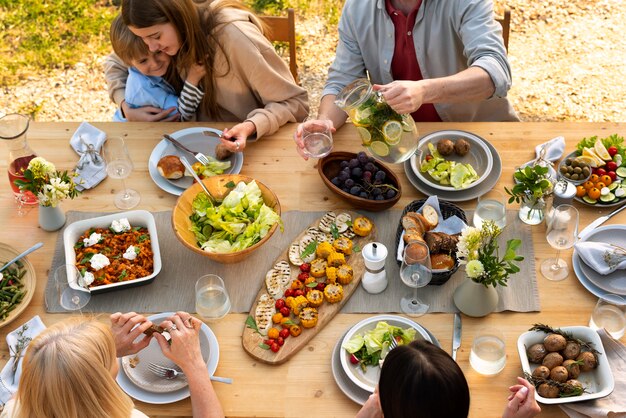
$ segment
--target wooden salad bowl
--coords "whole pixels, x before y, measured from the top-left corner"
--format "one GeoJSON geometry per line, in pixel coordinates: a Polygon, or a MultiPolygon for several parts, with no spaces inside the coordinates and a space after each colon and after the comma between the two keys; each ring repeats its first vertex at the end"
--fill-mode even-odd
{"type": "MultiPolygon", "coordinates": [[[[198,245],[195,235],[190,229],[191,225],[192,203],[198,193],[203,193],[201,186],[196,183],[184,191],[178,199],[172,213],[172,224],[176,236],[185,246],[193,251],[219,263],[230,264],[240,262],[268,241],[279,225],[275,224],[259,242],[241,251],[229,253],[217,253],[205,251],[198,245]]],[[[223,199],[232,189],[226,185],[232,182],[236,184],[242,181],[248,183],[254,179],[250,177],[238,174],[229,174],[210,177],[201,180],[213,197],[219,200],[223,199]]],[[[277,195],[261,182],[256,181],[262,193],[263,199],[266,205],[271,208],[280,216],[281,208],[277,195]]]]}
{"type": "Polygon", "coordinates": [[[401,196],[401,188],[399,179],[391,170],[380,162],[376,161],[375,163],[378,168],[386,173],[386,178],[385,182],[394,186],[398,190],[395,196],[391,199],[379,200],[372,200],[353,195],[344,191],[340,188],[334,185],[331,181],[341,170],[340,165],[342,161],[348,161],[356,157],[357,153],[338,151],[340,152],[333,152],[321,159],[318,163],[318,172],[324,183],[330,190],[338,195],[354,207],[370,211],[381,211],[389,208],[395,205],[399,200],[401,196]]]}

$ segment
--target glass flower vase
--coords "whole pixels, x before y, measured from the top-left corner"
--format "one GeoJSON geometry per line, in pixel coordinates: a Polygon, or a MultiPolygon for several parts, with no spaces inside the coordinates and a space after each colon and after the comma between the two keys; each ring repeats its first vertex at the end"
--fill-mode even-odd
{"type": "Polygon", "coordinates": [[[540,198],[536,198],[531,196],[525,196],[520,203],[519,216],[520,220],[525,223],[531,225],[538,225],[544,220],[550,208],[551,202],[551,196],[545,196],[540,198]]]}

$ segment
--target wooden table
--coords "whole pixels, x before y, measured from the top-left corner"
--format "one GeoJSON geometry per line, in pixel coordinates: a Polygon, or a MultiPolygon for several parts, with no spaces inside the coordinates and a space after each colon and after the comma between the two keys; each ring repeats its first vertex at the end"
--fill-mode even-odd
{"type": "MultiPolygon", "coordinates": [[[[282,366],[267,366],[249,357],[240,346],[246,314],[231,314],[211,326],[220,342],[220,361],[216,374],[234,378],[234,385],[214,384],[227,416],[300,417],[352,417],[360,408],[344,395],[334,381],[330,367],[331,349],[346,329],[368,315],[340,314],[300,352],[282,366]]],[[[462,345],[457,357],[471,388],[471,417],[498,417],[504,407],[509,387],[521,371],[516,345],[517,337],[537,321],[555,326],[586,325],[597,298],[584,289],[572,272],[565,281],[551,282],[537,275],[542,311],[535,313],[496,313],[480,319],[464,317],[462,345]],[[497,326],[505,333],[507,348],[507,364],[505,370],[495,377],[483,377],[472,370],[468,360],[471,342],[476,331],[484,326],[497,326]]],[[[348,207],[324,186],[317,173],[315,160],[304,161],[296,154],[292,137],[294,125],[282,127],[277,134],[250,145],[246,150],[242,172],[263,182],[276,192],[284,210],[318,210],[348,207]]],[[[607,123],[430,123],[418,125],[421,134],[443,129],[460,129],[478,134],[495,145],[502,159],[504,169],[496,188],[512,185],[512,174],[516,166],[534,157],[534,146],[562,134],[567,140],[566,152],[571,152],[581,138],[594,135],[603,137],[615,133],[626,136],[626,124],[607,123]]],[[[37,271],[37,289],[30,306],[11,324],[0,330],[0,338],[4,341],[6,334],[35,315],[40,315],[47,325],[64,319],[69,315],[45,313],[43,294],[58,233],[46,233],[38,227],[36,208],[19,218],[6,177],[0,184],[0,241],[9,243],[21,251],[42,240],[45,246],[29,258],[37,271]]],[[[152,149],[161,139],[161,134],[199,124],[92,123],[110,135],[121,135],[126,138],[135,166],[127,185],[141,192],[139,208],[154,211],[172,209],[177,198],[159,189],[149,177],[147,162],[152,149]]],[[[28,135],[28,141],[37,154],[53,162],[61,169],[72,169],[78,158],[69,145],[69,140],[79,123],[32,123],[28,135]]],[[[120,181],[107,179],[93,190],[88,191],[75,200],[62,203],[65,210],[99,211],[118,211],[113,204],[113,194],[120,189],[120,181]]],[[[419,318],[419,322],[435,334],[446,351],[451,352],[452,314],[430,314],[419,318]]],[[[151,416],[190,416],[189,399],[172,404],[159,406],[137,402],[137,408],[151,416]]],[[[346,126],[335,134],[335,150],[358,151],[359,143],[353,126],[346,126]]],[[[403,194],[395,209],[401,209],[411,201],[424,197],[408,181],[401,165],[391,167],[401,178],[403,194]]],[[[545,225],[532,227],[537,266],[547,254],[555,253],[545,240],[545,225]]],[[[577,204],[581,228],[608,211],[577,204]]],[[[557,406],[543,406],[542,417],[565,416],[557,406]]],[[[7,172],[7,147],[3,144],[0,148],[0,171],[7,172]]],[[[4,342],[0,347],[3,365],[10,355],[4,342]]],[[[626,223],[626,212],[611,219],[608,223],[626,223]]],[[[461,203],[464,208],[474,208],[476,200],[461,203]]],[[[571,265],[571,251],[564,254],[571,265]]],[[[214,123],[214,127],[221,128],[227,125],[214,123]]]]}

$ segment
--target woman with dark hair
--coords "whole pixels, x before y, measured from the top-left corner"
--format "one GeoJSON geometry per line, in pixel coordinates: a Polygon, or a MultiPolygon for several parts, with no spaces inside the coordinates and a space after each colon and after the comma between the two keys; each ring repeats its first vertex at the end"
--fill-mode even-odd
{"type": "MultiPolygon", "coordinates": [[[[264,28],[259,19],[238,2],[229,0],[196,2],[190,0],[123,0],[121,14],[124,22],[132,32],[143,40],[152,52],[161,51],[172,57],[174,65],[179,75],[184,77],[187,69],[197,63],[203,65],[206,73],[199,86],[205,93],[197,113],[198,120],[228,121],[241,122],[224,131],[224,145],[232,152],[243,151],[249,136],[259,137],[276,132],[283,125],[288,122],[302,121],[308,113],[307,91],[297,85],[286,64],[263,34],[264,28]]],[[[159,109],[151,107],[131,109],[122,102],[127,71],[126,66],[112,54],[104,65],[111,98],[120,105],[126,117],[130,120],[156,121],[166,119],[172,109],[159,109]]],[[[171,82],[177,91],[181,91],[182,79],[177,75],[171,82]]]]}
{"type": "MultiPolygon", "coordinates": [[[[468,416],[470,400],[469,388],[463,372],[455,361],[442,349],[424,340],[416,340],[407,345],[401,345],[389,352],[383,364],[377,389],[360,410],[356,418],[415,418],[464,418],[468,416]]],[[[519,385],[509,388],[513,393],[502,417],[511,418],[529,418],[539,413],[540,409],[534,399],[534,388],[522,378],[519,385]]]]}

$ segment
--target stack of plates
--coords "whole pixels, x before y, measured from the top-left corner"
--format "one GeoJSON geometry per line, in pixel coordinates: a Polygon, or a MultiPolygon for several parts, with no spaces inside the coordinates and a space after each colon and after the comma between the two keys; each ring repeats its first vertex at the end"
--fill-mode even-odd
{"type": "MultiPolygon", "coordinates": [[[[593,294],[599,297],[603,297],[607,294],[616,294],[622,296],[626,296],[626,275],[624,270],[617,270],[610,274],[606,275],[601,275],[585,263],[575,249],[572,256],[572,264],[576,275],[582,285],[593,294]]],[[[608,225],[596,229],[586,235],[581,241],[602,242],[617,245],[626,249],[626,225],[608,225]]]]}
{"type": "Polygon", "coordinates": [[[470,155],[472,161],[466,161],[471,163],[480,176],[481,181],[476,183],[465,189],[457,190],[450,187],[435,187],[429,182],[425,180],[424,174],[419,171],[420,162],[418,155],[414,155],[403,164],[409,181],[419,191],[428,196],[436,195],[445,200],[455,202],[471,200],[480,196],[493,188],[499,179],[502,169],[502,162],[495,148],[484,139],[472,133],[458,130],[445,130],[431,133],[425,136],[420,140],[420,144],[435,143],[442,139],[449,139],[453,140],[464,139],[473,145],[474,153],[470,155]]]}
{"type": "MultiPolygon", "coordinates": [[[[130,355],[118,360],[120,364],[120,370],[117,376],[117,381],[121,388],[130,396],[140,401],[153,404],[169,404],[187,398],[190,394],[187,382],[184,376],[169,380],[158,376],[147,370],[150,362],[168,367],[176,368],[176,365],[163,355],[157,341],[154,337],[148,346],[135,355],[130,355]]],[[[213,376],[219,361],[219,346],[215,335],[206,324],[202,323],[200,331],[200,343],[202,355],[206,362],[209,374],[213,376]]],[[[157,325],[175,313],[170,312],[153,315],[147,318],[157,325]]]]}
{"type": "Polygon", "coordinates": [[[363,405],[373,392],[375,387],[378,383],[380,372],[380,367],[370,367],[367,372],[363,372],[359,365],[352,365],[349,360],[350,355],[346,350],[341,347],[344,340],[348,340],[356,334],[362,333],[375,327],[378,322],[384,321],[391,325],[405,328],[412,327],[417,331],[416,335],[416,339],[421,338],[431,342],[440,348],[440,345],[435,336],[420,325],[404,317],[393,315],[380,315],[368,318],[351,327],[338,341],[333,350],[331,362],[333,375],[337,384],[347,397],[359,404],[363,405]]]}
{"type": "MultiPolygon", "coordinates": [[[[158,187],[167,192],[175,195],[180,196],[184,190],[193,184],[193,179],[189,174],[178,180],[169,180],[161,176],[157,168],[157,164],[161,158],[167,155],[183,156],[189,160],[192,165],[195,161],[194,156],[188,152],[181,151],[168,141],[165,139],[158,143],[151,153],[148,164],[149,172],[152,179],[158,187]]],[[[203,132],[208,131],[221,135],[222,131],[211,128],[197,127],[176,131],[170,135],[183,145],[193,151],[197,151],[209,156],[215,157],[215,148],[221,142],[218,138],[204,135],[203,132]]],[[[239,152],[234,154],[227,160],[231,162],[230,168],[225,170],[223,174],[238,174],[241,170],[243,163],[243,153],[239,152]]]]}

